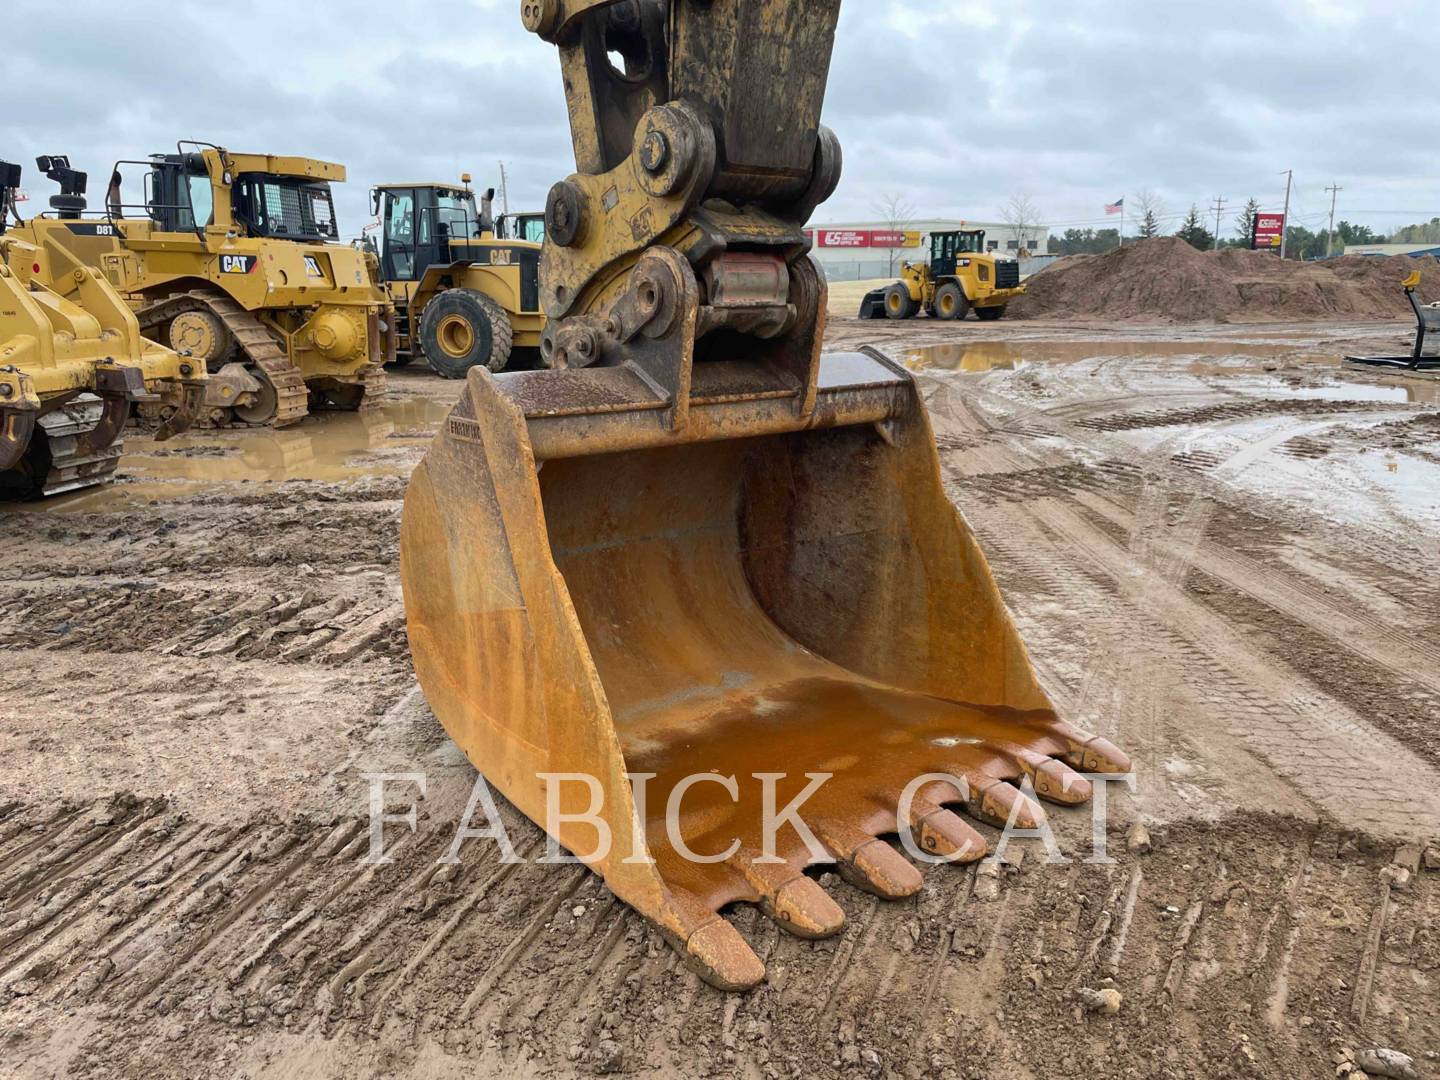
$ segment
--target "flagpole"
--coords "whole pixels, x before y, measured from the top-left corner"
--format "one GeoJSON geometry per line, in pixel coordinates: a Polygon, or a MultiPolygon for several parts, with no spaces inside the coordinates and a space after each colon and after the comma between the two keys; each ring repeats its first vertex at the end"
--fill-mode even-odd
{"type": "Polygon", "coordinates": [[[1123,197],[1122,196],[1121,205],[1121,219],[1120,226],[1119,247],[1123,249],[1124,237],[1125,210],[1123,197]]]}

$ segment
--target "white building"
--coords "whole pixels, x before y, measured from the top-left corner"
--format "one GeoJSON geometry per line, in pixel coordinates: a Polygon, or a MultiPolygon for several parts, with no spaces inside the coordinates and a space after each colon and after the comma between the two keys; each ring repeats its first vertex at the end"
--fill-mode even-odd
{"type": "Polygon", "coordinates": [[[905,230],[895,231],[885,222],[867,221],[815,225],[808,228],[814,238],[813,253],[832,281],[861,280],[894,277],[903,261],[923,261],[928,257],[931,232],[980,229],[986,233],[986,249],[1002,257],[1018,257],[1021,252],[1045,253],[1050,229],[1042,225],[1027,228],[1022,237],[1009,224],[968,219],[919,219],[907,224],[905,230]]]}
{"type": "Polygon", "coordinates": [[[1386,244],[1347,245],[1344,249],[1344,255],[1385,256],[1407,255],[1411,256],[1434,255],[1440,258],[1440,245],[1433,243],[1407,244],[1386,244]]]}

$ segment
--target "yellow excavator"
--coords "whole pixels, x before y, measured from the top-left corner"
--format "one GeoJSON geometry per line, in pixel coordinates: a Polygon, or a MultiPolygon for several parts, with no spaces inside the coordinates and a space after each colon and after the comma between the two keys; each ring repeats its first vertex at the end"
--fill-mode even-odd
{"type": "Polygon", "coordinates": [[[492,209],[494,189],[485,192],[478,207],[466,173],[460,185],[439,183],[386,183],[371,189],[372,209],[381,221],[377,255],[381,278],[395,308],[398,328],[397,355],[404,364],[421,355],[438,375],[459,380],[477,363],[497,372],[509,365],[513,348],[538,348],[545,320],[539,304],[538,272],[541,244],[498,236],[492,209]]]}
{"type": "Polygon", "coordinates": [[[27,243],[99,268],[135,309],[145,335],[199,359],[210,373],[204,418],[207,423],[284,427],[301,421],[312,408],[366,408],[384,401],[384,363],[394,356],[393,312],[361,249],[341,243],[329,184],[345,180],[344,166],[306,158],[234,153],[218,146],[184,141],[174,153],[115,164],[102,213],[86,213],[86,176],[61,156],[41,157],[39,167],[61,186],[50,211],[15,230],[27,243]],[[142,169],[145,198],[139,205],[125,202],[126,172],[142,169]]]}
{"type": "Polygon", "coordinates": [[[136,316],[98,271],[7,234],[22,173],[18,165],[0,161],[0,500],[53,495],[103,483],[114,475],[121,451],[121,434],[134,403],[152,409],[159,425],[153,436],[162,440],[187,429],[200,409],[207,379],[199,362],[143,339],[136,316]]]}
{"type": "Polygon", "coordinates": [[[882,898],[914,895],[920,872],[883,838],[903,828],[926,853],[976,860],[986,843],[950,806],[988,822],[1035,826],[1042,812],[1016,783],[1062,805],[1089,797],[1084,773],[1128,771],[1124,753],[1059,718],[1041,686],[973,533],[945,496],[928,417],[911,375],[878,352],[822,355],[827,290],[802,227],[840,179],[840,144],[819,122],[840,0],[525,0],[524,25],[559,49],[578,171],[549,192],[540,280],[548,370],[468,373],[465,391],[409,484],[402,520],[401,566],[411,651],[425,695],[441,723],[491,783],[663,931],[704,979],[729,990],[756,986],[764,965],[721,910],[736,902],[756,904],[789,932],[815,939],[840,932],[845,914],[806,869],[824,864],[882,898]]]}

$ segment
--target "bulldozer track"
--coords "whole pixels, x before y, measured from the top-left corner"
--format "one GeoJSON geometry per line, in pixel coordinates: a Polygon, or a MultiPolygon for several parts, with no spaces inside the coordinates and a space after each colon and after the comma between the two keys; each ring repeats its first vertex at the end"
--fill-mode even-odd
{"type": "Polygon", "coordinates": [[[387,376],[381,364],[371,364],[361,369],[355,381],[362,387],[362,396],[358,411],[369,411],[383,407],[389,396],[387,376]]]}
{"type": "Polygon", "coordinates": [[[268,426],[282,428],[299,423],[308,413],[308,393],[302,372],[290,360],[272,332],[253,314],[225,295],[205,290],[195,290],[166,299],[143,310],[138,315],[142,330],[148,335],[172,320],[183,311],[206,309],[220,319],[245,357],[247,364],[261,371],[275,390],[277,397],[275,416],[268,426]]]}

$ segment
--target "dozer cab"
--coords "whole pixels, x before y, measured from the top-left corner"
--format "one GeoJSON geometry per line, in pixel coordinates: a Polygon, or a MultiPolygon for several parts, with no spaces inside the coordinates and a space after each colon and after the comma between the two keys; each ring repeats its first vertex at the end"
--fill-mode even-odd
{"type": "Polygon", "coordinates": [[[406,364],[419,353],[440,376],[459,379],[477,364],[498,372],[508,365],[514,348],[538,348],[545,321],[538,295],[539,244],[512,238],[497,238],[492,211],[493,190],[485,192],[479,210],[467,174],[460,185],[433,183],[382,184],[372,190],[372,207],[380,219],[379,263],[382,279],[398,314],[397,354],[406,364]]]}
{"type": "MultiPolygon", "coordinates": [[[[97,270],[69,259],[63,252],[48,252],[7,233],[22,172],[18,165],[0,161],[0,499],[30,498],[67,492],[105,482],[114,476],[121,451],[121,433],[134,403],[154,408],[159,422],[156,438],[165,439],[187,429],[202,404],[206,375],[200,363],[142,338],[136,316],[97,270]]],[[[68,214],[77,196],[73,191],[53,198],[68,214]]],[[[69,168],[63,159],[51,167],[69,168]]]]}
{"type": "Polygon", "coordinates": [[[1347,362],[1360,365],[1418,370],[1440,370],[1440,303],[1422,304],[1418,293],[1422,278],[1420,271],[1414,271],[1405,278],[1402,287],[1417,319],[1416,337],[1411,352],[1407,355],[1346,356],[1347,362]]]}
{"type": "Polygon", "coordinates": [[[1123,753],[1061,720],[1041,687],[976,540],[942,489],[935,442],[913,377],[878,352],[822,355],[827,289],[802,227],[840,179],[840,144],[819,122],[840,0],[526,0],[524,25],[559,47],[578,170],[549,193],[540,286],[549,369],[494,374],[479,366],[409,485],[402,519],[401,571],[414,667],[437,718],[490,782],[655,924],[708,981],[733,990],[756,985],[764,965],[721,912],[736,901],[756,904],[788,931],[811,939],[838,933],[845,914],[806,870],[826,864],[882,898],[914,895],[920,872],[883,838],[902,828],[924,852],[976,860],[986,843],[950,806],[987,821],[1035,824],[1041,812],[1016,782],[1059,804],[1084,801],[1090,786],[1077,772],[1126,772],[1123,753]]]}
{"type": "Polygon", "coordinates": [[[305,158],[235,153],[207,144],[182,142],[175,153],[115,164],[102,213],[85,213],[84,202],[28,222],[23,239],[47,250],[63,250],[84,265],[98,266],[135,309],[144,334],[202,362],[211,374],[203,416],[207,423],[282,427],[299,422],[314,408],[354,409],[378,404],[384,397],[383,363],[393,354],[393,316],[383,291],[372,279],[364,251],[340,242],[329,184],[345,180],[344,166],[305,158]],[[140,204],[125,201],[140,185],[145,192],[140,204]]]}
{"type": "Polygon", "coordinates": [[[1019,281],[1019,262],[999,258],[985,251],[984,230],[957,230],[931,234],[932,251],[929,263],[902,263],[901,280],[885,289],[875,290],[865,296],[860,313],[861,318],[909,319],[922,309],[931,317],[945,321],[963,320],[972,309],[980,320],[996,320],[1002,317],[1009,302],[1026,291],[1019,281]]]}

